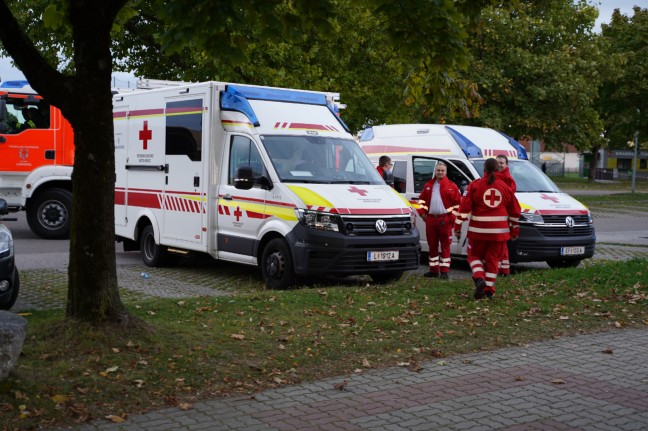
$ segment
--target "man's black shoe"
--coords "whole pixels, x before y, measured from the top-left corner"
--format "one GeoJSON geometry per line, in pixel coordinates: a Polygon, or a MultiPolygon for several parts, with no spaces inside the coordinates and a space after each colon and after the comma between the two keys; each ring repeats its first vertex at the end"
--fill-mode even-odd
{"type": "Polygon", "coordinates": [[[439,274],[441,279],[445,279],[445,280],[449,279],[449,276],[447,272],[443,272],[439,274]]]}
{"type": "Polygon", "coordinates": [[[499,273],[498,276],[501,277],[509,277],[510,275],[510,273],[499,273]]]}
{"type": "Polygon", "coordinates": [[[439,273],[437,272],[431,272],[431,271],[424,274],[424,277],[429,278],[437,278],[439,277],[439,273]]]}
{"type": "Polygon", "coordinates": [[[494,296],[494,293],[490,291],[486,291],[488,292],[485,292],[485,295],[487,299],[492,300],[494,296]]]}
{"type": "Polygon", "coordinates": [[[474,298],[477,299],[482,299],[486,296],[484,290],[486,286],[485,280],[482,278],[477,278],[479,279],[475,279],[475,285],[476,287],[474,293],[474,298]]]}

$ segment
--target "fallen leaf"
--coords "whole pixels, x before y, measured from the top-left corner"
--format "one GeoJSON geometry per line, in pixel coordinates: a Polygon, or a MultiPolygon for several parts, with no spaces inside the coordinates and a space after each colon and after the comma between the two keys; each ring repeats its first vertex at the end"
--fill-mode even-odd
{"type": "Polygon", "coordinates": [[[137,379],[133,381],[138,388],[142,388],[145,382],[146,381],[139,379],[137,379]]]}
{"type": "Polygon", "coordinates": [[[602,353],[611,354],[613,354],[613,350],[610,348],[603,350],[602,353]]]}
{"type": "Polygon", "coordinates": [[[550,381],[552,382],[550,383],[557,384],[565,384],[566,382],[562,379],[554,379],[550,381]]]}
{"type": "Polygon", "coordinates": [[[70,398],[68,396],[64,395],[57,394],[50,397],[52,401],[53,401],[58,404],[61,404],[66,402],[69,401],[70,398]]]}
{"type": "Polygon", "coordinates": [[[371,368],[371,366],[369,362],[366,358],[363,358],[362,365],[363,367],[367,368],[371,368]]]}
{"type": "Polygon", "coordinates": [[[111,351],[114,353],[120,353],[120,349],[118,348],[111,348],[111,351]]]}
{"type": "Polygon", "coordinates": [[[182,402],[178,404],[178,407],[182,410],[189,410],[193,408],[192,404],[184,402],[182,402]]]}
{"type": "Polygon", "coordinates": [[[105,418],[113,422],[114,423],[121,423],[125,421],[125,420],[123,417],[115,415],[106,415],[105,418]]]}
{"type": "Polygon", "coordinates": [[[348,385],[348,381],[346,379],[339,383],[335,384],[334,387],[336,389],[341,390],[345,390],[347,385],[348,385]]]}
{"type": "Polygon", "coordinates": [[[524,377],[520,376],[515,376],[515,380],[518,381],[523,381],[525,380],[524,377]]]}
{"type": "Polygon", "coordinates": [[[112,366],[114,367],[110,367],[105,370],[106,373],[109,373],[117,371],[120,368],[117,366],[112,366]]]}
{"type": "Polygon", "coordinates": [[[229,337],[239,340],[244,340],[245,338],[246,337],[242,334],[233,334],[229,337]]]}

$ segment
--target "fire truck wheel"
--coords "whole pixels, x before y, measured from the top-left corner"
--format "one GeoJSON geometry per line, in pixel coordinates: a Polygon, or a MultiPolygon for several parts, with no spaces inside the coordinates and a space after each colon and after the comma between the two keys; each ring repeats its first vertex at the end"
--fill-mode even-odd
{"type": "Polygon", "coordinates": [[[399,280],[402,276],[404,272],[390,272],[386,273],[374,273],[370,274],[371,279],[377,284],[386,284],[395,282],[399,280]]]}
{"type": "Polygon", "coordinates": [[[19,291],[20,285],[19,273],[17,269],[14,269],[15,272],[14,283],[11,294],[8,299],[4,301],[0,301],[0,310],[9,310],[13,306],[17,299],[19,291]]]}
{"type": "Polygon", "coordinates": [[[31,198],[27,207],[27,219],[30,229],[37,235],[46,239],[64,239],[69,237],[71,220],[72,195],[71,192],[65,189],[52,188],[47,190],[41,191],[31,198]]]}
{"type": "Polygon", "coordinates": [[[268,289],[286,289],[292,286],[295,279],[293,262],[289,247],[285,240],[277,238],[270,241],[263,250],[261,261],[261,266],[262,276],[268,289]]]}
{"type": "Polygon", "coordinates": [[[147,225],[143,231],[140,240],[140,252],[144,264],[150,267],[160,267],[172,265],[178,261],[178,256],[169,253],[165,247],[158,244],[155,241],[154,231],[152,225],[147,225]]]}

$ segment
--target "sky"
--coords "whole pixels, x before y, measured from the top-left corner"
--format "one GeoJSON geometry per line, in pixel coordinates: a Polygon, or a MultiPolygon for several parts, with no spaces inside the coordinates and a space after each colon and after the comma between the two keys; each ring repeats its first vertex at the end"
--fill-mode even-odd
{"type": "MultiPolygon", "coordinates": [[[[609,23],[614,9],[619,8],[622,14],[629,16],[633,16],[633,6],[639,6],[643,8],[648,8],[648,0],[589,0],[589,3],[595,6],[599,9],[599,17],[595,24],[595,30],[600,30],[601,23],[609,23]]],[[[24,75],[17,69],[12,66],[9,57],[0,58],[0,80],[8,81],[9,80],[17,80],[24,79],[24,75]]],[[[113,73],[113,85],[119,87],[126,87],[130,84],[134,84],[136,79],[132,74],[124,73],[113,73]]]]}

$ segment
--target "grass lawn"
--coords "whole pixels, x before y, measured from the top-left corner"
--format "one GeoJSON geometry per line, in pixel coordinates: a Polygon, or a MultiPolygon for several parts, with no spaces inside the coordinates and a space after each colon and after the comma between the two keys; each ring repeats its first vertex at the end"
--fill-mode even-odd
{"type": "Polygon", "coordinates": [[[648,325],[648,259],[635,259],[621,262],[596,261],[579,268],[530,271],[499,280],[495,300],[473,301],[471,280],[447,281],[408,276],[393,285],[314,286],[297,290],[245,292],[226,297],[205,297],[189,299],[145,299],[134,296],[123,298],[130,311],[144,322],[138,329],[98,328],[64,320],[64,310],[37,311],[22,314],[28,321],[28,333],[21,358],[9,378],[0,383],[0,408],[3,429],[31,429],[80,423],[103,417],[119,423],[130,414],[171,406],[188,409],[199,399],[255,393],[264,389],[333,376],[360,373],[371,368],[408,364],[414,370],[420,362],[468,352],[480,351],[584,332],[648,325]]]}

